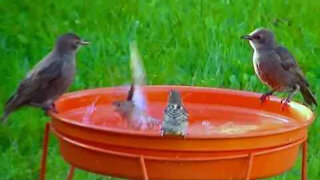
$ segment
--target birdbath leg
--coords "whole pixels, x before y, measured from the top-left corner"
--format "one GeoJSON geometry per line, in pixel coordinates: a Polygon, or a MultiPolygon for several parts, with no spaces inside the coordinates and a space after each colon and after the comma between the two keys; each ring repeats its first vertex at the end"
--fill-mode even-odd
{"type": "Polygon", "coordinates": [[[71,164],[68,175],[67,180],[72,180],[73,178],[74,173],[75,169],[76,168],[72,165],[71,164]]]}
{"type": "Polygon", "coordinates": [[[149,180],[149,179],[146,168],[144,158],[143,156],[139,156],[141,157],[139,158],[142,171],[143,175],[143,180],[149,180]]]}
{"type": "Polygon", "coordinates": [[[307,139],[303,142],[302,147],[302,168],[301,172],[302,170],[301,175],[302,173],[301,177],[302,175],[301,179],[303,180],[307,180],[307,154],[308,146],[307,139]]]}
{"type": "Polygon", "coordinates": [[[50,128],[50,124],[51,123],[47,122],[45,128],[43,140],[43,144],[42,151],[43,149],[41,163],[40,174],[40,178],[38,179],[42,180],[45,180],[46,166],[47,156],[48,146],[49,136],[50,128]]]}
{"type": "Polygon", "coordinates": [[[246,176],[245,180],[250,180],[251,173],[253,161],[254,154],[252,153],[250,153],[248,157],[249,157],[248,161],[248,165],[247,169],[246,176]]]}

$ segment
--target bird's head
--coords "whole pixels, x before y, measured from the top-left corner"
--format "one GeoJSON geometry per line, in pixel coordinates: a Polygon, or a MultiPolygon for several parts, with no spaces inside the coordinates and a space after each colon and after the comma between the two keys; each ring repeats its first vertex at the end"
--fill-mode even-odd
{"type": "Polygon", "coordinates": [[[71,33],[67,33],[62,35],[57,39],[56,44],[56,49],[60,52],[73,52],[77,51],[79,47],[83,45],[87,45],[90,44],[89,42],[79,38],[76,34],[71,33]]]}
{"type": "Polygon", "coordinates": [[[130,101],[114,101],[112,104],[114,108],[114,110],[122,115],[128,114],[133,110],[134,106],[134,104],[130,101]]]}
{"type": "Polygon", "coordinates": [[[180,104],[182,103],[181,96],[179,92],[175,90],[171,90],[169,93],[169,104],[180,104]]]}
{"type": "Polygon", "coordinates": [[[250,44],[252,47],[252,48],[256,50],[257,49],[273,47],[275,44],[275,38],[273,32],[267,29],[261,28],[255,30],[248,35],[243,36],[240,38],[244,39],[249,40],[250,44]]]}

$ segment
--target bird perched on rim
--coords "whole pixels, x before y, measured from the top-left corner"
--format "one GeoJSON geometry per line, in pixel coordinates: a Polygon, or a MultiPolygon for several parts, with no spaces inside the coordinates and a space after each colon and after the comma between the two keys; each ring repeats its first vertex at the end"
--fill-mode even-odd
{"type": "Polygon", "coordinates": [[[289,92],[289,94],[286,98],[282,100],[283,106],[282,110],[289,103],[291,98],[300,90],[301,93],[306,103],[310,105],[317,105],[316,99],[313,94],[309,88],[309,84],[303,74],[294,57],[285,47],[277,45],[276,40],[274,34],[270,30],[261,28],[262,29],[257,29],[248,35],[242,37],[242,39],[247,39],[254,50],[253,57],[253,61],[255,72],[261,81],[270,87],[272,90],[262,95],[260,99],[262,103],[271,95],[275,92],[289,92]]]}
{"type": "Polygon", "coordinates": [[[16,91],[7,101],[4,109],[4,113],[1,119],[2,123],[5,123],[7,118],[10,113],[18,109],[23,106],[30,106],[42,108],[46,111],[51,110],[55,111],[54,102],[60,95],[66,91],[71,84],[74,78],[75,74],[76,59],[75,58],[79,46],[88,44],[90,43],[81,39],[76,35],[71,33],[67,33],[60,36],[56,41],[55,45],[53,49],[46,57],[36,64],[33,68],[20,83],[16,91]]]}
{"type": "Polygon", "coordinates": [[[188,113],[182,103],[182,101],[181,96],[179,92],[175,90],[171,90],[169,93],[169,97],[168,104],[164,112],[163,120],[161,130],[161,135],[168,135],[166,134],[175,135],[179,135],[184,136],[187,134],[188,124],[189,122],[188,117],[189,119],[188,113]]]}
{"type": "Polygon", "coordinates": [[[115,111],[119,113],[123,119],[124,119],[128,122],[128,126],[133,129],[138,130],[144,130],[153,128],[155,125],[159,125],[159,121],[156,119],[148,115],[145,111],[135,104],[133,100],[135,89],[135,88],[134,84],[131,84],[130,89],[128,93],[127,99],[123,101],[117,101],[113,102],[113,106],[115,107],[115,111]]]}

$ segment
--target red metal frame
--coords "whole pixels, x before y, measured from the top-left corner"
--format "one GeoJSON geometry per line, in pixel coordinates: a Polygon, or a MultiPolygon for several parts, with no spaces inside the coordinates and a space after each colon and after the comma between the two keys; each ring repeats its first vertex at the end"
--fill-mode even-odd
{"type": "MultiPolygon", "coordinates": [[[[44,133],[43,146],[43,151],[41,163],[40,176],[40,180],[45,180],[46,167],[47,155],[49,136],[50,131],[52,131],[56,134],[55,130],[51,129],[50,123],[49,121],[46,125],[44,133]]],[[[293,144],[302,144],[302,155],[301,176],[301,180],[307,180],[307,149],[308,145],[307,141],[307,137],[304,138],[294,143],[293,144]]],[[[277,151],[282,150],[292,145],[292,144],[289,144],[288,145],[278,148],[252,153],[247,154],[248,160],[248,165],[245,180],[250,180],[251,173],[254,159],[255,156],[268,153],[277,151]]],[[[151,157],[145,157],[141,155],[136,157],[139,161],[141,166],[141,171],[143,176],[143,180],[149,180],[149,179],[145,163],[145,159],[151,157]]],[[[233,156],[229,157],[205,158],[195,159],[200,161],[207,160],[218,160],[225,159],[236,158],[239,156],[233,156]]],[[[67,178],[67,180],[72,180],[74,174],[75,168],[73,165],[71,165],[69,171],[67,178]]],[[[134,155],[124,153],[120,153],[126,156],[132,156],[134,155]]],[[[191,159],[184,159],[182,160],[188,161],[191,159]]],[[[153,159],[157,159],[159,158],[153,157],[151,158],[153,159]]],[[[103,151],[107,154],[109,152],[103,151]]]]}
{"type": "Polygon", "coordinates": [[[301,179],[303,180],[307,180],[307,149],[308,151],[307,147],[308,149],[307,137],[303,143],[302,148],[302,162],[301,175],[301,179]]]}
{"type": "Polygon", "coordinates": [[[72,180],[73,179],[74,171],[75,171],[75,167],[72,165],[70,165],[70,167],[68,175],[67,180],[72,180]]]}
{"type": "Polygon", "coordinates": [[[141,155],[139,159],[140,159],[141,168],[143,173],[143,176],[144,180],[149,180],[146,167],[145,164],[144,157],[142,156],[141,155]]]}
{"type": "Polygon", "coordinates": [[[46,166],[47,157],[48,145],[49,139],[50,127],[50,123],[48,123],[50,122],[46,123],[44,134],[43,145],[43,152],[41,162],[40,176],[40,180],[45,180],[46,166]]]}
{"type": "Polygon", "coordinates": [[[249,159],[247,171],[246,176],[246,180],[250,180],[251,173],[253,161],[253,157],[254,157],[253,153],[250,153],[249,155],[249,159]]]}

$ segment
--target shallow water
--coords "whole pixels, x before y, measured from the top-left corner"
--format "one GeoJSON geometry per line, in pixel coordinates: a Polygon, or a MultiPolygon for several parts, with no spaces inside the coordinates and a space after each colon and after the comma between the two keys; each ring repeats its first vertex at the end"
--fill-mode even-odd
{"type": "MultiPolygon", "coordinates": [[[[189,122],[188,135],[234,135],[254,133],[254,132],[269,131],[291,127],[296,126],[297,122],[293,119],[290,119],[286,117],[261,111],[243,108],[208,104],[204,105],[198,104],[186,104],[185,106],[189,113],[189,122]]],[[[119,129],[129,129],[126,120],[122,119],[118,113],[114,111],[114,108],[111,104],[105,105],[98,104],[93,110],[92,104],[88,107],[83,107],[75,109],[60,114],[65,118],[93,126],[105,127],[119,129]],[[93,112],[88,117],[88,110],[93,112]]],[[[149,103],[148,114],[151,116],[160,120],[162,119],[163,111],[166,105],[165,103],[149,103]]],[[[158,126],[153,129],[146,131],[156,134],[160,133],[160,127],[158,126]]],[[[135,131],[134,129],[129,131],[135,131]]]]}

